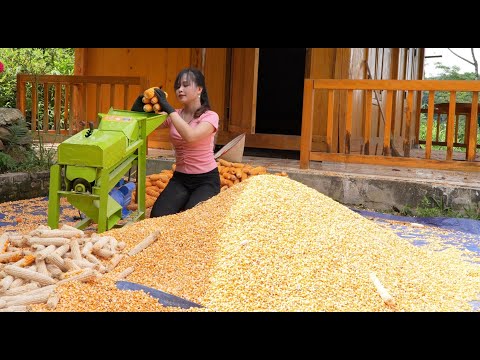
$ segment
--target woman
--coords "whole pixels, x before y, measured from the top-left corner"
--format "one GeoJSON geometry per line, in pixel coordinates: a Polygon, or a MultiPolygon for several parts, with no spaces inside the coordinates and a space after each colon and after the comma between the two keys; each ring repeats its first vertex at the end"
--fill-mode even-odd
{"type": "MultiPolygon", "coordinates": [[[[214,139],[219,123],[219,115],[210,109],[209,101],[206,88],[204,75],[198,70],[193,68],[185,68],[178,73],[174,85],[175,93],[178,100],[182,105],[182,109],[174,109],[168,102],[164,91],[159,88],[155,88],[155,92],[162,110],[170,116],[160,125],[160,128],[168,127],[170,140],[175,150],[176,166],[173,176],[152,207],[150,217],[157,217],[177,213],[191,208],[199,203],[212,197],[220,192],[220,179],[217,164],[214,158],[214,139]]],[[[143,111],[142,96],[139,96],[132,107],[131,111],[143,111]]]]}

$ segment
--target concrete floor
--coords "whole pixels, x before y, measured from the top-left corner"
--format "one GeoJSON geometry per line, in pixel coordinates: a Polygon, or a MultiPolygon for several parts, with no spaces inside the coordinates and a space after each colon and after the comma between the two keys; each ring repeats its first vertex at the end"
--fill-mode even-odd
{"type": "MultiPolygon", "coordinates": [[[[389,178],[404,181],[421,181],[429,183],[446,184],[461,187],[474,187],[480,189],[480,172],[464,172],[445,170],[425,169],[387,166],[344,163],[323,162],[311,161],[309,170],[304,170],[300,169],[299,160],[279,158],[273,158],[257,156],[243,156],[242,162],[254,165],[259,165],[267,167],[269,171],[274,172],[280,171],[304,173],[322,175],[333,173],[356,176],[379,178],[389,178]]],[[[165,159],[170,161],[174,161],[174,154],[172,150],[150,149],[147,155],[147,159],[165,159]]]]}

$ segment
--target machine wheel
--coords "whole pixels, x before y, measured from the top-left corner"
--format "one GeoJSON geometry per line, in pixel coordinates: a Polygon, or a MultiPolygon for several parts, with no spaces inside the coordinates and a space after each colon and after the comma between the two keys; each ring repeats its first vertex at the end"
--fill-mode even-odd
{"type": "Polygon", "coordinates": [[[92,185],[86,180],[81,178],[78,178],[74,180],[72,184],[72,190],[76,192],[83,193],[91,193],[92,189],[92,185]]]}

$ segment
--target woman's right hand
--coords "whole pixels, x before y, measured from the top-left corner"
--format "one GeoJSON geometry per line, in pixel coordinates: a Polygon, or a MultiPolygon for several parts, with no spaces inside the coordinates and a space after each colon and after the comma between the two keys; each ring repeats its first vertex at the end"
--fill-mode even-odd
{"type": "Polygon", "coordinates": [[[160,107],[161,105],[161,110],[166,112],[170,115],[171,113],[175,111],[175,110],[168,102],[166,98],[166,94],[165,93],[162,89],[158,88],[154,88],[155,95],[156,95],[159,101],[160,107]]]}

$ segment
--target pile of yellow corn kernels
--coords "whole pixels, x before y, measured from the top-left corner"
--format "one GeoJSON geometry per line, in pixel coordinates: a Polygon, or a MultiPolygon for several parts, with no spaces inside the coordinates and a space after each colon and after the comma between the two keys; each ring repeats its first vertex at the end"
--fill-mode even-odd
{"type": "Polygon", "coordinates": [[[449,312],[472,311],[470,301],[477,300],[480,292],[480,266],[473,261],[465,261],[464,252],[452,247],[438,251],[413,245],[386,228],[378,225],[319,192],[287,177],[266,174],[250,178],[185,212],[170,216],[148,219],[103,233],[125,243],[125,256],[115,269],[88,283],[69,282],[56,288],[59,298],[57,306],[52,310],[41,304],[29,306],[31,311],[131,311],[290,312],[296,311],[317,312],[390,312],[395,311],[420,312],[449,312]],[[146,285],[200,304],[203,308],[182,309],[162,306],[153,298],[141,292],[115,289],[115,277],[129,269],[126,280],[146,285]],[[127,254],[154,232],[156,240],[134,255],[127,254]]]}

